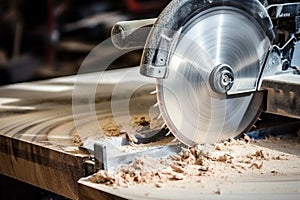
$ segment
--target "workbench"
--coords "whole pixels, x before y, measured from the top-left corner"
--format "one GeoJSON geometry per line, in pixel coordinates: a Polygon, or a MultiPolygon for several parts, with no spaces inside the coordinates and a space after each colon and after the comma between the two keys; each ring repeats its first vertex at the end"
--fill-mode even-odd
{"type": "MultiPolygon", "coordinates": [[[[41,81],[16,84],[0,87],[0,173],[16,179],[53,192],[71,199],[79,199],[78,185],[77,181],[93,171],[93,167],[90,163],[93,157],[91,153],[80,148],[78,144],[78,137],[85,138],[91,135],[100,135],[104,133],[100,130],[98,122],[100,119],[112,117],[111,106],[111,100],[114,88],[116,83],[121,83],[119,92],[115,94],[115,99],[120,99],[128,94],[130,90],[138,85],[148,88],[145,92],[149,92],[149,88],[153,88],[152,82],[148,79],[143,79],[138,73],[138,68],[133,68],[105,72],[105,77],[102,72],[85,74],[41,81]],[[90,88],[96,89],[92,95],[94,102],[89,102],[90,94],[83,94],[90,88]],[[91,106],[97,108],[93,117],[94,112],[87,110],[91,106]],[[80,94],[77,99],[72,97],[77,90],[80,94]],[[98,121],[94,120],[99,117],[98,121]]],[[[147,105],[152,104],[151,100],[140,101],[135,104],[137,107],[136,112],[144,112],[143,108],[147,105]]],[[[133,99],[140,99],[144,91],[137,88],[133,99]]]]}
{"type": "MultiPolygon", "coordinates": [[[[155,87],[153,80],[140,76],[136,67],[103,72],[84,74],[41,81],[4,86],[0,88],[0,173],[13,178],[42,188],[71,199],[201,199],[233,199],[252,199],[256,198],[275,199],[298,199],[300,192],[300,170],[296,167],[286,171],[284,176],[271,176],[267,174],[251,177],[245,175],[240,177],[214,179],[207,177],[198,185],[189,186],[189,180],[164,185],[158,188],[153,184],[140,185],[116,188],[91,182],[86,179],[96,170],[93,164],[94,156],[91,152],[80,147],[85,140],[98,135],[102,137],[101,120],[116,118],[127,120],[128,111],[121,106],[119,110],[112,109],[112,104],[124,105],[129,104],[131,114],[142,114],[148,111],[149,107],[156,102],[155,95],[148,96],[155,87]]],[[[294,164],[300,166],[300,149],[298,144],[293,152],[286,152],[294,156],[296,160],[294,164]]],[[[283,149],[277,148],[278,153],[283,149]]]]}

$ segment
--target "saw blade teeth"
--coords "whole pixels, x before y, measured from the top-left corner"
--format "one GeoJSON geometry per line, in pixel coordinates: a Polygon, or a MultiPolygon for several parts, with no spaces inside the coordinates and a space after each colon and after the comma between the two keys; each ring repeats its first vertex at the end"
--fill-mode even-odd
{"type": "Polygon", "coordinates": [[[163,129],[167,128],[166,127],[166,124],[164,122],[160,128],[163,129]]]}
{"type": "Polygon", "coordinates": [[[179,139],[175,138],[170,142],[174,143],[179,141],[177,140],[179,139]]]}
{"type": "Polygon", "coordinates": [[[159,91],[155,90],[149,93],[152,95],[158,94],[156,93],[159,91]]]}
{"type": "Polygon", "coordinates": [[[157,108],[159,105],[158,101],[157,104],[156,102],[153,106],[153,108],[157,108]]]}
{"type": "Polygon", "coordinates": [[[157,120],[161,119],[162,118],[162,114],[159,114],[157,118],[157,120]]]}
{"type": "MultiPolygon", "coordinates": [[[[259,76],[267,58],[272,42],[267,36],[265,30],[257,27],[257,22],[261,22],[264,17],[251,18],[248,11],[242,9],[244,4],[233,5],[223,1],[235,9],[228,9],[224,12],[219,6],[213,6],[199,15],[187,20],[181,28],[183,35],[178,38],[173,37],[169,46],[174,45],[173,52],[167,60],[169,70],[166,79],[156,78],[157,98],[162,118],[174,135],[181,142],[188,146],[198,144],[220,142],[227,138],[233,138],[250,129],[263,109],[264,93],[255,90],[259,76]],[[241,41],[241,34],[247,39],[241,41]],[[236,31],[242,25],[243,29],[236,31]],[[249,64],[249,55],[252,59],[249,64]],[[231,86],[233,80],[235,86],[231,86]],[[240,96],[240,92],[246,93],[240,96]]],[[[258,2],[252,3],[264,13],[265,9],[258,2]]],[[[170,38],[163,34],[159,36],[168,42],[170,38]]],[[[163,47],[162,43],[157,47],[163,47]]],[[[153,40],[158,39],[153,36],[153,40]]],[[[167,61],[163,60],[163,65],[167,61]]]]}
{"type": "Polygon", "coordinates": [[[168,136],[173,132],[169,131],[165,136],[167,137],[168,136]]]}

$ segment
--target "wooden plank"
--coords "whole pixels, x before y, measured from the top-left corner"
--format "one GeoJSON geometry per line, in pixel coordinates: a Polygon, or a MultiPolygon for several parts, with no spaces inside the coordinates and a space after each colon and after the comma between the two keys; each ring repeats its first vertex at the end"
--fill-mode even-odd
{"type": "Polygon", "coordinates": [[[90,155],[86,153],[80,152],[73,142],[72,133],[74,129],[74,123],[71,108],[71,92],[72,86],[68,85],[51,84],[50,82],[44,81],[40,82],[19,84],[3,87],[0,90],[0,102],[3,101],[0,105],[0,158],[1,162],[0,169],[0,173],[5,175],[50,191],[71,199],[78,199],[78,187],[75,181],[84,176],[83,163],[90,155]]]}
{"type": "Polygon", "coordinates": [[[270,199],[274,200],[289,199],[299,199],[299,180],[295,180],[295,178],[290,176],[283,179],[280,179],[264,175],[260,177],[250,177],[235,179],[231,179],[225,180],[221,178],[217,179],[203,178],[203,182],[199,182],[198,184],[191,184],[191,181],[183,181],[176,183],[164,184],[159,188],[152,184],[136,185],[125,188],[114,188],[103,185],[95,184],[80,179],[79,183],[80,199],[96,200],[99,199],[107,200],[114,199],[128,199],[137,200],[141,199],[180,200],[184,199],[188,200],[199,199],[229,199],[227,200],[236,199],[270,199]]]}
{"type": "MultiPolygon", "coordinates": [[[[90,200],[95,200],[100,196],[106,200],[115,198],[134,199],[159,199],[163,200],[198,199],[293,199],[299,199],[300,191],[300,148],[299,139],[296,135],[291,135],[263,140],[259,140],[248,143],[228,144],[230,145],[221,146],[219,150],[210,150],[217,155],[229,155],[233,158],[230,162],[214,160],[208,163],[208,170],[204,173],[199,173],[199,171],[183,172],[180,180],[166,180],[162,178],[158,181],[154,178],[156,175],[147,178],[148,182],[131,181],[130,177],[120,184],[118,182],[123,179],[118,179],[129,174],[122,173],[115,176],[110,176],[118,180],[114,185],[107,184],[107,182],[102,184],[93,182],[87,177],[79,180],[79,195],[82,200],[90,193],[90,200]],[[257,152],[261,152],[264,158],[256,158],[257,152]],[[252,164],[256,162],[256,165],[250,165],[252,164]]],[[[154,174],[158,174],[158,177],[163,176],[162,170],[155,170],[153,165],[154,174]]],[[[181,168],[186,169],[191,169],[190,165],[186,164],[181,168]]],[[[139,172],[137,167],[137,174],[139,172]]]]}
{"type": "MultiPolygon", "coordinates": [[[[269,172],[261,175],[253,169],[256,173],[255,177],[250,174],[239,177],[228,177],[225,169],[223,177],[215,176],[200,177],[197,184],[191,185],[191,179],[175,182],[170,182],[159,187],[154,184],[137,185],[124,188],[115,188],[88,182],[84,176],[84,161],[93,156],[90,152],[81,151],[75,138],[76,134],[84,142],[92,136],[103,135],[102,125],[113,120],[126,125],[130,119],[129,115],[148,114],[150,108],[155,102],[155,96],[147,96],[153,88],[152,82],[137,77],[138,69],[130,69],[107,72],[99,84],[99,74],[87,74],[76,77],[68,77],[38,82],[17,84],[0,88],[0,173],[37,186],[72,199],[142,199],[190,199],[203,198],[216,199],[221,198],[228,199],[244,197],[249,199],[258,198],[269,198],[276,199],[291,198],[297,199],[300,192],[299,182],[300,178],[299,167],[300,160],[298,143],[293,147],[294,152],[288,152],[294,159],[279,161],[275,160],[269,164],[269,172]],[[275,176],[270,172],[277,162],[277,167],[281,166],[284,175],[275,176]],[[74,101],[73,92],[75,79],[79,90],[79,98],[74,101]],[[77,107],[78,115],[74,115],[74,102],[77,107]],[[90,96],[94,97],[93,102],[88,101],[90,96]],[[112,105],[116,106],[113,112],[112,105]]],[[[280,145],[276,148],[279,156],[287,149],[280,145]]],[[[238,150],[250,150],[249,145],[238,150]]],[[[269,147],[264,148],[275,148],[272,142],[269,147]]],[[[269,163],[265,161],[264,166],[269,163]]]]}
{"type": "Polygon", "coordinates": [[[105,200],[123,200],[127,198],[123,198],[115,194],[107,192],[104,191],[86,184],[79,184],[79,191],[80,199],[83,200],[100,200],[98,199],[105,200]]]}
{"type": "MultiPolygon", "coordinates": [[[[133,89],[136,90],[135,95],[130,102],[131,108],[133,104],[135,109],[129,113],[144,113],[150,106],[154,104],[155,96],[149,99],[142,96],[146,93],[149,94],[149,90],[153,89],[153,85],[145,88],[147,90],[135,88],[138,82],[141,85],[150,84],[149,80],[144,83],[142,78],[136,78],[138,74],[138,68],[128,69],[105,72],[105,76],[99,81],[99,76],[104,74],[95,73],[54,79],[42,81],[18,84],[0,87],[0,173],[53,192],[72,199],[79,199],[77,181],[85,175],[85,160],[93,158],[93,156],[90,152],[84,151],[79,147],[84,140],[90,136],[103,135],[102,124],[102,120],[111,119],[113,116],[111,106],[111,102],[112,94],[116,84],[120,84],[119,92],[115,94],[115,101],[121,101],[125,97],[125,104],[128,92],[133,89]],[[82,112],[75,116],[74,113],[74,104],[73,93],[76,88],[81,93],[75,101],[76,108],[82,112]],[[95,97],[94,102],[89,102],[90,94],[95,97]],[[89,108],[94,106],[96,113],[90,112],[89,108]],[[91,88],[96,90],[89,91],[91,88]],[[124,77],[125,73],[129,75],[124,77]]],[[[127,120],[126,113],[119,112],[120,116],[127,120]]]]}
{"type": "Polygon", "coordinates": [[[78,188],[76,181],[85,175],[82,167],[86,158],[85,156],[76,156],[50,149],[49,148],[34,144],[25,142],[8,137],[0,135],[0,160],[1,158],[0,172],[3,174],[19,180],[53,192],[71,199],[78,199],[78,188]]]}

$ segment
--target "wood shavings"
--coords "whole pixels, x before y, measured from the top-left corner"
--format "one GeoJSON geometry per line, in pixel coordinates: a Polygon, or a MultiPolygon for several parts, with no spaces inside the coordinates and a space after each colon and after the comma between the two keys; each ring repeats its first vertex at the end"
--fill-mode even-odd
{"type": "Polygon", "coordinates": [[[154,184],[156,185],[155,186],[158,188],[162,188],[162,186],[163,184],[158,182],[154,184]]]}
{"type": "Polygon", "coordinates": [[[264,154],[262,150],[258,150],[260,151],[256,151],[256,153],[254,155],[255,157],[261,159],[265,159],[265,158],[264,154]]]}
{"type": "Polygon", "coordinates": [[[185,171],[183,168],[174,163],[171,163],[170,166],[175,172],[180,173],[184,173],[185,171]]]}
{"type": "Polygon", "coordinates": [[[253,167],[257,169],[261,169],[263,166],[263,162],[259,163],[257,162],[255,162],[251,164],[249,168],[253,168],[253,167]]]}
{"type": "Polygon", "coordinates": [[[216,151],[221,151],[221,147],[218,145],[216,145],[215,148],[216,151]]]}
{"type": "Polygon", "coordinates": [[[130,140],[135,143],[137,142],[137,139],[134,137],[132,137],[140,131],[146,130],[150,130],[150,126],[151,120],[149,116],[144,116],[136,115],[138,116],[134,116],[129,123],[129,125],[127,121],[126,125],[119,125],[112,119],[107,119],[99,121],[100,124],[103,131],[106,136],[119,136],[122,134],[126,134],[128,135],[130,140]]]}
{"type": "Polygon", "coordinates": [[[122,133],[119,125],[117,125],[117,124],[114,120],[110,119],[106,120],[99,121],[102,129],[103,130],[105,135],[108,136],[120,136],[122,133]]]}
{"type": "Polygon", "coordinates": [[[73,144],[77,147],[79,147],[83,146],[83,141],[82,141],[80,136],[79,135],[77,131],[73,133],[72,136],[72,140],[73,144]]]}
{"type": "Polygon", "coordinates": [[[220,158],[216,159],[217,161],[222,162],[228,163],[232,163],[232,157],[230,155],[226,154],[223,155],[218,157],[220,158]]]}
{"type": "MultiPolygon", "coordinates": [[[[271,149],[258,146],[254,143],[247,143],[244,139],[240,140],[231,139],[228,141],[213,145],[199,145],[189,148],[183,148],[181,152],[173,155],[163,160],[159,160],[149,157],[138,158],[133,162],[131,164],[125,165],[120,169],[115,171],[114,175],[108,180],[106,179],[102,180],[103,184],[113,183],[111,185],[122,187],[127,187],[138,184],[153,184],[156,188],[160,188],[167,184],[175,182],[184,182],[186,181],[192,184],[200,184],[203,182],[201,178],[205,177],[218,178],[223,177],[225,178],[237,176],[248,176],[266,174],[272,174],[272,176],[281,175],[277,172],[281,169],[285,169],[279,161],[287,161],[292,155],[276,151],[271,149]],[[273,170],[275,166],[277,170],[273,170]]],[[[217,189],[214,194],[221,194],[221,191],[217,189]]],[[[102,182],[97,179],[93,181],[102,182]]],[[[101,175],[102,171],[100,174],[103,178],[105,174],[101,175]]]]}
{"type": "Polygon", "coordinates": [[[173,174],[172,178],[169,180],[182,180],[186,178],[186,176],[182,174],[178,173],[174,173],[176,174],[173,174]]]}
{"type": "Polygon", "coordinates": [[[218,187],[217,189],[214,193],[217,195],[221,195],[221,191],[218,187]]]}
{"type": "Polygon", "coordinates": [[[151,120],[149,116],[136,116],[131,120],[131,124],[133,124],[138,126],[142,126],[146,127],[144,126],[149,126],[151,122],[151,120]]]}
{"type": "Polygon", "coordinates": [[[275,156],[270,159],[274,160],[290,160],[288,158],[283,155],[277,155],[279,156],[275,156]]]}
{"type": "Polygon", "coordinates": [[[247,134],[246,135],[245,133],[243,138],[245,142],[250,143],[251,139],[247,134]]]}
{"type": "Polygon", "coordinates": [[[89,180],[92,182],[96,183],[100,183],[104,184],[103,183],[107,185],[113,185],[111,184],[115,183],[115,179],[111,173],[110,175],[108,171],[100,170],[98,173],[91,177],[90,178],[89,180]]]}

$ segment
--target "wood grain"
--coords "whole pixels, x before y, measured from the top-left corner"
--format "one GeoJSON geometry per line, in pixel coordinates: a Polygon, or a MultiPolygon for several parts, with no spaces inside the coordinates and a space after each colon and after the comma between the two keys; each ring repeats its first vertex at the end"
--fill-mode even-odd
{"type": "MultiPolygon", "coordinates": [[[[135,90],[129,101],[130,115],[141,114],[147,114],[148,109],[155,103],[155,96],[146,97],[154,87],[148,82],[144,83],[142,80],[132,81],[138,72],[138,70],[130,71],[132,75],[122,80],[118,79],[128,70],[126,69],[107,73],[102,83],[98,83],[99,79],[99,74],[90,74],[29,83],[23,83],[1,87],[0,92],[0,173],[34,185],[72,199],[79,199],[77,180],[85,176],[84,167],[84,162],[94,156],[88,152],[82,151],[78,146],[78,141],[74,141],[74,136],[83,141],[90,136],[100,135],[104,135],[101,122],[106,119],[113,119],[114,115],[111,108],[111,100],[113,95],[113,91],[117,84],[121,84],[121,88],[118,93],[114,94],[114,98],[116,102],[126,101],[128,91],[135,90]],[[82,95],[77,96],[74,101],[73,93],[76,88],[82,92],[82,95]],[[88,76],[87,80],[80,83],[80,76],[84,77],[88,76]],[[89,95],[94,95],[94,102],[89,102],[89,95]],[[144,87],[136,89],[135,86],[137,82],[144,87]],[[83,111],[74,115],[74,105],[78,111],[83,111]],[[89,88],[97,88],[90,94],[89,88]],[[94,112],[90,112],[89,107],[95,108],[94,112]]],[[[128,120],[127,113],[120,108],[119,119],[128,120]]]]}

